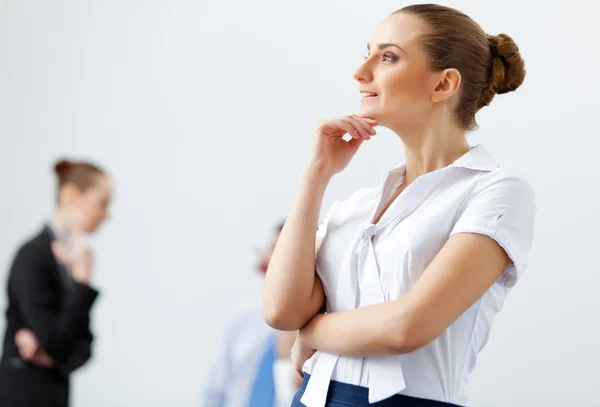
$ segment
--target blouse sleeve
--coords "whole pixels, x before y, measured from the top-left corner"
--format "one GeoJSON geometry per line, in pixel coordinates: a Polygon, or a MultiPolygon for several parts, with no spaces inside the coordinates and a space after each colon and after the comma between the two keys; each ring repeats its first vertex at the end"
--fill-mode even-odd
{"type": "Polygon", "coordinates": [[[512,262],[498,281],[508,287],[512,287],[525,270],[533,240],[536,209],[534,191],[528,182],[521,175],[504,170],[495,172],[484,178],[474,190],[472,195],[451,231],[451,235],[459,233],[476,233],[488,236],[493,239],[504,249],[512,262]]]}

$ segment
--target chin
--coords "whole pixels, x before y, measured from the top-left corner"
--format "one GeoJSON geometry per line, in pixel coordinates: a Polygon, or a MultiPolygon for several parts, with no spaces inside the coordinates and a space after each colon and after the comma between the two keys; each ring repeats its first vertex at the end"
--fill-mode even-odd
{"type": "Polygon", "coordinates": [[[376,108],[372,107],[361,106],[358,115],[362,117],[370,118],[374,120],[381,121],[383,115],[381,114],[381,110],[376,108]]]}
{"type": "Polygon", "coordinates": [[[85,228],[84,229],[85,232],[89,234],[92,234],[98,229],[99,225],[90,225],[85,228]]]}

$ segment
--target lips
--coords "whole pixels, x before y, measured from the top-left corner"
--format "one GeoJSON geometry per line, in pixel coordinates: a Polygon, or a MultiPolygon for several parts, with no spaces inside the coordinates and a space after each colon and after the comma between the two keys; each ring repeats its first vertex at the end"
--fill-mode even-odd
{"type": "Polygon", "coordinates": [[[361,91],[362,98],[367,98],[374,97],[378,96],[378,94],[374,92],[366,91],[361,91]]]}

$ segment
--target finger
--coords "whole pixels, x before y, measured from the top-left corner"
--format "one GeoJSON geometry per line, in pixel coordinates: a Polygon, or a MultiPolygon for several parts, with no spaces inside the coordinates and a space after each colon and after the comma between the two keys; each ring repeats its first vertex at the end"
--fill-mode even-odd
{"type": "Polygon", "coordinates": [[[356,114],[352,116],[354,116],[358,117],[358,118],[366,121],[370,124],[374,126],[376,126],[379,124],[377,120],[371,118],[366,116],[362,116],[358,114],[356,114]]]}
{"type": "Polygon", "coordinates": [[[52,367],[53,364],[51,360],[42,356],[36,356],[30,360],[33,364],[38,365],[36,366],[47,368],[52,367]]]}
{"type": "Polygon", "coordinates": [[[353,139],[348,141],[348,145],[352,148],[354,149],[358,149],[365,140],[364,138],[356,138],[358,139],[353,139]]]}
{"type": "Polygon", "coordinates": [[[35,365],[41,367],[46,367],[43,362],[44,362],[42,358],[38,356],[31,358],[29,361],[35,365]]]}
{"type": "Polygon", "coordinates": [[[365,139],[369,140],[371,136],[375,135],[377,133],[376,132],[371,125],[371,124],[366,121],[355,115],[353,115],[352,117],[351,115],[351,120],[358,126],[359,126],[364,129],[364,131],[369,136],[365,139]]]}
{"type": "Polygon", "coordinates": [[[353,117],[349,117],[348,119],[352,124],[355,128],[359,129],[361,136],[364,140],[369,140],[371,136],[371,131],[364,123],[359,121],[358,119],[353,117]]]}
{"type": "Polygon", "coordinates": [[[375,132],[376,132],[375,127],[379,125],[379,122],[376,121],[371,119],[363,119],[364,121],[372,127],[375,132]]]}
{"type": "Polygon", "coordinates": [[[41,350],[34,356],[33,361],[33,363],[43,367],[51,367],[54,365],[54,361],[45,351],[41,350]]]}
{"type": "Polygon", "coordinates": [[[348,134],[354,139],[358,139],[362,138],[362,136],[359,132],[350,122],[346,120],[341,119],[337,122],[337,126],[348,134]]]}
{"type": "Polygon", "coordinates": [[[379,125],[379,122],[375,120],[358,116],[356,116],[357,120],[358,120],[363,123],[367,126],[372,130],[371,136],[372,134],[372,136],[377,134],[377,130],[374,128],[379,125]]]}
{"type": "Polygon", "coordinates": [[[356,119],[351,116],[350,116],[343,118],[351,125],[355,128],[360,135],[360,137],[365,139],[369,139],[370,137],[369,131],[365,128],[365,126],[356,119]]]}
{"type": "Polygon", "coordinates": [[[358,119],[362,121],[373,129],[374,134],[376,134],[376,130],[375,127],[379,125],[379,122],[375,120],[368,118],[363,118],[359,117],[358,119]]]}

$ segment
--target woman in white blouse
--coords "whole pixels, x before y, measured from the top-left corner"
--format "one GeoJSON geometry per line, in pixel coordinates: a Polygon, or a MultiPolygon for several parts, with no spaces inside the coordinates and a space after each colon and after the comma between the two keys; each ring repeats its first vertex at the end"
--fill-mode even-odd
{"type": "Polygon", "coordinates": [[[518,172],[501,166],[480,146],[470,148],[464,134],[475,127],[475,112],[490,103],[494,95],[516,90],[525,79],[524,63],[513,40],[504,34],[489,37],[472,19],[453,9],[436,5],[413,5],[395,12],[378,27],[368,45],[368,56],[355,74],[362,96],[360,114],[322,121],[318,125],[310,161],[303,172],[295,201],[277,244],[266,277],[263,305],[264,319],[277,330],[300,330],[291,356],[305,379],[292,405],[314,407],[347,405],[418,406],[467,405],[468,377],[488,337],[493,318],[502,307],[504,299],[525,268],[532,241],[535,210],[533,190],[518,172]],[[345,200],[334,203],[315,236],[314,226],[317,222],[325,189],[333,176],[345,168],[363,142],[375,136],[375,126],[391,128],[404,143],[406,162],[384,173],[380,186],[359,190],[345,200]]]}

